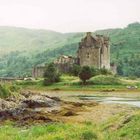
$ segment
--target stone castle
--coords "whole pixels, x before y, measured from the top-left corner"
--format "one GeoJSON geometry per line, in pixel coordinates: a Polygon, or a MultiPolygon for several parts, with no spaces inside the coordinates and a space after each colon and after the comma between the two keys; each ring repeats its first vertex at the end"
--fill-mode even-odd
{"type": "MultiPolygon", "coordinates": [[[[114,65],[110,65],[110,49],[109,38],[105,36],[101,35],[97,35],[93,36],[92,35],[89,31],[86,36],[86,37],[83,38],[79,44],[79,47],[77,53],[77,57],[75,58],[71,56],[68,56],[62,55],[55,60],[54,63],[60,71],[66,73],[71,69],[72,65],[76,64],[82,66],[89,66],[97,68],[104,68],[110,70],[114,73],[116,73],[116,66],[114,65]]],[[[45,65],[43,68],[43,66],[41,67],[34,67],[33,72],[33,77],[41,77],[43,76],[45,65]]]]}
{"type": "Polygon", "coordinates": [[[109,38],[102,35],[97,35],[93,37],[90,32],[88,32],[85,38],[83,38],[79,44],[79,48],[77,52],[77,56],[78,62],[80,66],[87,66],[85,65],[92,66],[98,68],[103,68],[110,69],[110,51],[109,38]]]}

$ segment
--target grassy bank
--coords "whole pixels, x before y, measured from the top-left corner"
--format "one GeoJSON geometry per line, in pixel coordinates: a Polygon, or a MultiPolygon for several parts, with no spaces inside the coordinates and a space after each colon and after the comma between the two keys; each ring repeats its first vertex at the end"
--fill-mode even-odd
{"type": "Polygon", "coordinates": [[[129,116],[125,116],[125,113],[116,115],[105,122],[101,124],[96,125],[91,122],[75,123],[74,124],[70,123],[58,123],[50,124],[39,126],[34,126],[30,127],[27,129],[22,128],[14,127],[11,125],[7,124],[0,127],[0,139],[3,140],[46,140],[44,139],[51,140],[127,140],[139,140],[140,138],[140,124],[139,126],[140,120],[140,111],[136,111],[135,114],[129,116]]]}
{"type": "Polygon", "coordinates": [[[8,83],[6,84],[0,84],[0,98],[6,98],[10,96],[18,96],[20,88],[20,87],[15,84],[11,84],[10,82],[10,84],[8,83]]]}
{"type": "MultiPolygon", "coordinates": [[[[127,112],[127,107],[121,111],[121,113],[113,113],[108,107],[105,113],[105,118],[109,111],[112,116],[107,117],[107,120],[102,121],[98,123],[94,120],[90,120],[89,122],[80,121],[82,122],[74,121],[65,121],[65,123],[60,122],[41,125],[32,126],[24,127],[18,127],[12,122],[8,122],[1,124],[0,131],[0,140],[140,140],[140,110],[132,108],[133,112],[127,112]]],[[[44,87],[42,79],[40,79],[33,81],[20,81],[16,82],[14,86],[10,85],[3,85],[1,93],[5,93],[5,89],[9,90],[13,93],[18,90],[18,87],[22,87],[22,89],[43,90],[77,90],[82,91],[80,90],[103,91],[117,91],[126,90],[128,93],[127,85],[132,86],[138,86],[138,89],[128,90],[131,91],[139,91],[139,80],[132,80],[124,78],[108,76],[100,76],[92,78],[88,81],[87,85],[82,85],[77,77],[69,76],[62,76],[60,82],[52,84],[44,87]]],[[[97,108],[97,112],[99,112],[101,108],[97,108]]],[[[80,116],[84,117],[87,119],[84,115],[82,116],[79,112],[80,116]]],[[[116,110],[120,109],[117,105],[116,110]]],[[[7,93],[6,96],[10,96],[7,93]]],[[[105,108],[103,105],[103,111],[105,108]]],[[[89,113],[91,114],[91,109],[89,113]]],[[[102,115],[104,113],[101,111],[102,115]]],[[[69,119],[73,119],[71,118],[69,117],[69,119]]]]}
{"type": "Polygon", "coordinates": [[[140,89],[140,81],[139,79],[135,80],[127,79],[128,78],[123,78],[112,76],[104,76],[102,75],[96,76],[92,78],[89,81],[88,80],[86,85],[83,85],[81,81],[80,81],[78,77],[70,76],[66,75],[62,75],[64,76],[61,76],[61,81],[57,83],[53,83],[53,84],[46,86],[43,85],[43,79],[39,79],[35,81],[21,81],[16,83],[25,89],[44,90],[56,90],[73,91],[109,91],[139,91],[140,89]],[[135,86],[138,88],[136,89],[128,89],[127,86],[135,86]]]}

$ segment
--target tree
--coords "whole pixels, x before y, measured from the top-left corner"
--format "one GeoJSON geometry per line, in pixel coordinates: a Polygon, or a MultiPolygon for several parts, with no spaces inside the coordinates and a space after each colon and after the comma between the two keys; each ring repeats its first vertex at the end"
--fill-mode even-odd
{"type": "Polygon", "coordinates": [[[117,73],[120,75],[124,75],[123,68],[123,62],[121,60],[118,64],[117,69],[117,73]]]}
{"type": "Polygon", "coordinates": [[[44,84],[47,85],[57,82],[61,81],[60,80],[60,74],[58,70],[54,64],[52,63],[51,63],[47,65],[44,73],[44,84]]]}
{"type": "Polygon", "coordinates": [[[75,76],[78,76],[81,69],[81,67],[80,66],[75,64],[74,66],[73,64],[73,66],[70,73],[75,76]]]}
{"type": "Polygon", "coordinates": [[[90,67],[88,66],[83,66],[79,74],[79,78],[83,81],[84,84],[86,84],[86,80],[90,79],[92,76],[92,72],[90,67]]]}

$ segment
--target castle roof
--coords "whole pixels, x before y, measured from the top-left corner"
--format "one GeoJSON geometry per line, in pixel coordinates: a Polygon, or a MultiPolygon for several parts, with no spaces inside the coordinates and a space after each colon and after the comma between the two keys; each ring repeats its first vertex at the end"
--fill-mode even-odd
{"type": "Polygon", "coordinates": [[[87,34],[85,38],[83,38],[79,44],[80,47],[94,47],[92,46],[96,47],[100,47],[102,43],[103,45],[107,40],[108,42],[109,38],[102,35],[98,35],[92,36],[91,32],[87,32],[87,34]]]}

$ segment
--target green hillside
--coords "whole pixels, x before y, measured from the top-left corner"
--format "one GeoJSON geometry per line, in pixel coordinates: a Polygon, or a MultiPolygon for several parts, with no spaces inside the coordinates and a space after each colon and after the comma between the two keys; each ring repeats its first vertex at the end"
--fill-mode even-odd
{"type": "MultiPolygon", "coordinates": [[[[21,28],[7,27],[0,27],[0,45],[1,53],[6,55],[1,55],[0,62],[0,76],[14,76],[31,75],[32,66],[53,61],[57,57],[62,54],[71,55],[76,55],[76,51],[78,47],[78,43],[85,34],[83,33],[68,33],[64,34],[51,31],[43,30],[33,30],[21,28]]],[[[111,29],[96,31],[95,34],[103,34],[109,36],[111,41],[111,62],[115,62],[118,66],[118,70],[119,74],[126,76],[136,76],[140,77],[140,70],[139,72],[140,66],[140,23],[134,23],[129,25],[125,28],[121,29],[111,29]]]]}
{"type": "Polygon", "coordinates": [[[24,28],[8,27],[0,27],[0,46],[1,54],[6,54],[12,51],[26,51],[30,52],[32,51],[36,52],[44,50],[48,48],[52,48],[59,47],[67,43],[67,39],[64,34],[52,31],[46,30],[33,30],[24,28]]]}

